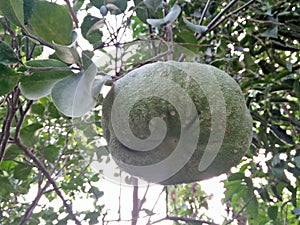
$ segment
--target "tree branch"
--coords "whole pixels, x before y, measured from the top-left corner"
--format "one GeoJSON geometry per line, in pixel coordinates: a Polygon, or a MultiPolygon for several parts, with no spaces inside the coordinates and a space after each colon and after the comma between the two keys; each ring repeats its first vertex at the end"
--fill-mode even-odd
{"type": "Polygon", "coordinates": [[[201,17],[199,23],[199,25],[202,25],[204,18],[206,13],[209,8],[209,7],[211,0],[207,0],[207,2],[203,11],[202,12],[201,17]]]}
{"type": "Polygon", "coordinates": [[[5,151],[10,135],[10,130],[12,122],[17,110],[16,108],[19,100],[20,91],[17,87],[11,94],[11,99],[8,98],[7,101],[7,111],[5,123],[3,124],[1,141],[0,144],[0,163],[1,163],[5,155],[5,151]]]}
{"type": "Polygon", "coordinates": [[[25,109],[21,115],[16,126],[15,136],[14,137],[15,139],[19,137],[19,132],[20,134],[21,127],[26,115],[33,103],[32,99],[31,101],[28,102],[25,108],[25,109]]]}
{"type": "Polygon", "coordinates": [[[227,19],[241,11],[246,8],[250,5],[256,1],[257,0],[251,0],[245,4],[237,9],[233,11],[221,19],[215,24],[208,28],[208,30],[213,30],[217,27],[227,19]]]}
{"type": "Polygon", "coordinates": [[[204,34],[200,34],[196,37],[198,41],[208,32],[215,29],[217,27],[223,22],[230,17],[235,14],[239,12],[247,7],[251,4],[255,2],[257,0],[251,0],[243,5],[237,9],[231,12],[221,19],[221,18],[224,14],[228,12],[228,11],[234,4],[238,2],[237,0],[232,0],[215,18],[207,25],[208,29],[204,34]]]}
{"type": "Polygon", "coordinates": [[[140,201],[138,197],[138,179],[135,177],[133,177],[133,203],[132,216],[132,220],[131,225],[136,225],[138,220],[139,215],[139,211],[140,207],[139,208],[140,201]]]}
{"type": "Polygon", "coordinates": [[[227,6],[221,10],[222,11],[211,20],[213,21],[209,21],[211,22],[207,25],[208,29],[212,27],[226,12],[227,14],[227,12],[232,6],[238,2],[238,0],[231,0],[233,1],[229,2],[227,6]]]}
{"type": "Polygon", "coordinates": [[[39,170],[43,173],[49,182],[53,187],[54,190],[59,197],[62,201],[64,206],[72,219],[74,220],[76,225],[81,225],[81,223],[77,218],[72,209],[72,205],[65,199],[62,193],[59,189],[55,182],[52,178],[50,174],[41,161],[25,146],[23,144],[19,138],[18,136],[15,140],[16,145],[20,147],[23,152],[31,159],[32,159],[35,164],[39,170]]]}
{"type": "Polygon", "coordinates": [[[50,185],[50,182],[48,181],[43,188],[38,191],[37,195],[34,200],[27,209],[22,219],[19,223],[18,225],[25,225],[27,221],[29,221],[32,215],[34,210],[38,204],[38,203],[40,200],[42,196],[50,185]]]}
{"type": "Polygon", "coordinates": [[[166,220],[179,221],[183,221],[189,223],[204,224],[215,225],[219,225],[217,224],[216,223],[203,220],[199,220],[191,218],[180,217],[172,216],[168,216],[167,215],[166,220]]]}
{"type": "Polygon", "coordinates": [[[77,29],[79,26],[79,21],[71,5],[69,0],[64,0],[66,3],[69,9],[71,15],[77,29]]]}
{"type": "Polygon", "coordinates": [[[203,225],[201,224],[215,225],[219,225],[213,222],[203,220],[199,220],[191,218],[182,217],[172,216],[168,216],[164,218],[162,218],[152,223],[153,224],[161,222],[167,220],[176,221],[174,222],[182,221],[188,223],[199,224],[203,225]]]}

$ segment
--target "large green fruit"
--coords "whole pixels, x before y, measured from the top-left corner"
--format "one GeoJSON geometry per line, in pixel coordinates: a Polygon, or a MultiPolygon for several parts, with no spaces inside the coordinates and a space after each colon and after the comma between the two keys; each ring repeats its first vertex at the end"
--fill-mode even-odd
{"type": "Polygon", "coordinates": [[[233,166],[238,164],[248,148],[252,139],[252,119],[246,106],[244,97],[238,84],[226,73],[214,67],[205,64],[169,61],[149,64],[130,72],[122,78],[116,81],[104,101],[102,122],[104,136],[107,141],[110,152],[121,169],[148,181],[167,185],[192,182],[210,178],[226,172],[233,166]]]}

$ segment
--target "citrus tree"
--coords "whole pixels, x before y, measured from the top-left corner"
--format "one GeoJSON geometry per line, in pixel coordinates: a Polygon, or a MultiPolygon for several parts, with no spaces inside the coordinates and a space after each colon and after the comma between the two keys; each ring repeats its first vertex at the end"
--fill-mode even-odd
{"type": "MultiPolygon", "coordinates": [[[[300,82],[300,25],[300,2],[293,0],[288,2],[281,0],[218,1],[156,0],[64,0],[59,1],[33,0],[0,0],[0,214],[0,224],[101,224],[110,224],[106,219],[107,212],[103,210],[105,203],[101,199],[105,193],[97,184],[102,174],[92,169],[92,163],[96,155],[98,164],[107,164],[109,155],[102,136],[102,105],[105,94],[103,90],[127,75],[131,71],[150,63],[171,60],[204,63],[218,68],[229,74],[240,86],[253,119],[253,134],[252,143],[245,155],[227,175],[224,181],[225,193],[223,203],[227,213],[223,224],[299,224],[300,212],[300,82]],[[93,200],[93,210],[74,211],[73,203],[78,196],[93,200]],[[61,201],[59,208],[54,208],[49,202],[61,201]],[[28,193],[34,193],[32,200],[28,200],[28,193]]],[[[165,186],[167,213],[160,221],[171,220],[178,224],[215,224],[213,218],[208,218],[202,210],[208,207],[207,198],[198,183],[165,186]]],[[[144,211],[149,218],[149,224],[159,221],[152,221],[153,210],[142,208],[146,198],[138,199],[136,185],[134,191],[134,207],[132,211],[132,224],[138,224],[140,211],[144,211]]],[[[127,181],[136,184],[136,179],[127,177],[127,181]]]]}

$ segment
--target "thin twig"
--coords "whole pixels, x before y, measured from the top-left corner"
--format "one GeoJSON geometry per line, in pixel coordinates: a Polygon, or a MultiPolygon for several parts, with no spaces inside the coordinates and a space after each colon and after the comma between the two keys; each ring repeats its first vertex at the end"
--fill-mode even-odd
{"type": "Polygon", "coordinates": [[[162,218],[151,223],[154,224],[159,223],[166,220],[171,220],[177,222],[182,221],[188,223],[198,224],[203,225],[201,224],[215,225],[219,225],[213,222],[203,220],[199,220],[191,218],[182,217],[172,216],[168,216],[164,218],[162,218]]]}
{"type": "Polygon", "coordinates": [[[227,4],[229,5],[225,5],[227,6],[221,10],[221,12],[214,17],[207,26],[208,28],[212,27],[215,23],[219,21],[219,20],[232,6],[238,2],[238,0],[232,0],[232,1],[227,4]]]}
{"type": "Polygon", "coordinates": [[[78,27],[79,21],[71,5],[69,0],[63,0],[65,1],[67,5],[71,15],[77,29],[79,27],[79,25],[78,27]]]}
{"type": "Polygon", "coordinates": [[[140,201],[138,197],[138,190],[139,188],[138,183],[138,179],[135,177],[134,176],[132,180],[133,182],[133,197],[132,199],[133,203],[132,216],[132,220],[131,225],[136,225],[138,220],[139,214],[139,208],[140,210],[139,203],[140,201]]]}
{"type": "Polygon", "coordinates": [[[235,15],[239,12],[246,8],[250,5],[256,1],[257,0],[250,0],[250,1],[240,7],[227,15],[221,19],[213,25],[212,26],[208,26],[208,30],[211,31],[209,30],[213,30],[217,27],[227,19],[234,15],[235,15]]]}
{"type": "Polygon", "coordinates": [[[19,135],[21,127],[26,115],[33,103],[33,102],[31,99],[27,104],[24,111],[22,113],[20,117],[16,126],[15,135],[14,137],[15,139],[19,137],[19,135]]]}
{"type": "Polygon", "coordinates": [[[3,129],[2,137],[1,138],[0,155],[0,163],[1,163],[5,155],[5,152],[6,148],[10,135],[10,130],[12,122],[17,110],[16,108],[19,100],[20,90],[17,88],[12,92],[11,101],[7,103],[8,105],[7,113],[6,118],[5,125],[3,129]]]}
{"type": "Polygon", "coordinates": [[[168,216],[167,215],[166,220],[179,221],[183,221],[188,223],[201,224],[217,225],[216,223],[203,220],[199,220],[191,218],[181,217],[172,216],[168,216]]]}
{"type": "Polygon", "coordinates": [[[44,166],[42,162],[25,146],[24,145],[18,137],[16,140],[15,138],[15,144],[20,147],[21,150],[31,159],[32,159],[35,164],[40,171],[44,174],[47,179],[51,184],[52,185],[54,190],[59,197],[62,201],[64,206],[72,219],[74,220],[76,225],[81,225],[81,223],[73,212],[72,205],[66,200],[48,171],[44,166]]]}
{"type": "Polygon", "coordinates": [[[201,17],[199,23],[199,25],[202,25],[205,15],[206,14],[208,9],[209,9],[209,7],[211,0],[207,0],[204,10],[202,12],[201,17]]]}
{"type": "Polygon", "coordinates": [[[19,223],[18,225],[23,225],[27,223],[30,219],[32,215],[34,210],[38,204],[38,203],[43,195],[46,191],[49,186],[50,186],[50,182],[48,180],[47,182],[42,189],[39,190],[34,200],[27,209],[22,219],[19,223]]]}
{"type": "Polygon", "coordinates": [[[226,16],[221,19],[221,18],[234,4],[238,2],[238,0],[233,0],[223,9],[222,9],[220,13],[214,17],[214,19],[207,25],[208,29],[204,34],[201,34],[197,35],[197,40],[199,40],[208,32],[214,29],[227,19],[234,14],[238,13],[239,12],[245,8],[247,7],[254,2],[255,2],[255,0],[251,0],[242,6],[230,13],[226,16]]]}
{"type": "MultiPolygon", "coordinates": [[[[162,190],[158,196],[150,212],[150,216],[149,216],[147,224],[150,224],[151,219],[151,215],[154,214],[154,210],[156,206],[157,205],[160,198],[163,192],[165,192],[165,191],[167,188],[165,185],[162,190]]],[[[167,215],[168,215],[167,211],[166,214],[167,215]]],[[[167,202],[166,203],[167,205],[167,202]]]]}
{"type": "Polygon", "coordinates": [[[146,201],[146,198],[150,185],[148,184],[144,193],[143,197],[140,201],[139,207],[139,211],[141,211],[143,205],[146,201]]]}

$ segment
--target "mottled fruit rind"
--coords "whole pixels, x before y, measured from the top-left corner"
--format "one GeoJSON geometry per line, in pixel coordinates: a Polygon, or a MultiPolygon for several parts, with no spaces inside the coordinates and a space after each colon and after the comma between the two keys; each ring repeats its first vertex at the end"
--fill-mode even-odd
{"type": "MultiPolygon", "coordinates": [[[[251,144],[252,138],[252,118],[247,108],[243,94],[239,86],[234,79],[224,72],[212,66],[193,62],[181,62],[169,61],[148,64],[132,71],[114,83],[103,104],[102,126],[104,136],[108,143],[108,147],[113,157],[121,169],[150,182],[154,182],[166,185],[193,182],[210,178],[226,172],[232,167],[238,164],[251,144]],[[190,97],[197,111],[200,128],[196,148],[186,164],[180,166],[178,171],[162,180],[153,179],[153,174],[149,173],[141,174],[137,168],[157,164],[171,155],[181,139],[181,132],[185,132],[185,128],[178,115],[177,106],[181,107],[185,104],[180,95],[176,97],[176,105],[172,105],[165,99],[150,95],[144,98],[140,95],[146,91],[163,92],[169,93],[168,87],[165,83],[166,79],[174,83],[190,97]],[[114,130],[112,124],[120,122],[123,118],[112,120],[112,109],[115,99],[121,91],[125,96],[124,104],[134,103],[129,114],[129,125],[133,134],[140,139],[146,139],[151,133],[149,127],[150,120],[155,117],[163,119],[167,128],[167,133],[161,144],[150,151],[140,151],[132,149],[121,143],[114,130]],[[223,110],[221,106],[216,109],[212,110],[212,106],[205,90],[213,90],[209,93],[221,94],[225,104],[225,110],[218,119],[224,121],[225,126],[219,128],[224,130],[224,137],[217,143],[220,147],[216,156],[208,168],[203,171],[199,171],[199,165],[204,153],[211,134],[212,126],[212,111],[223,110]],[[126,165],[135,165],[135,169],[130,168],[126,165]],[[123,92],[128,86],[131,91],[123,92]]],[[[164,168],[159,171],[160,176],[168,171],[172,165],[167,163],[164,168]]],[[[185,149],[181,149],[182,154],[185,155],[185,149]]],[[[179,163],[174,161],[172,164],[179,163]]],[[[194,121],[195,117],[190,120],[194,121]]]]}

